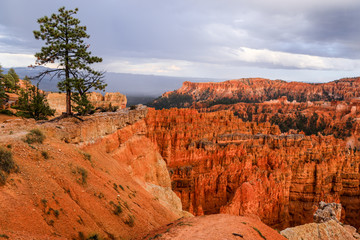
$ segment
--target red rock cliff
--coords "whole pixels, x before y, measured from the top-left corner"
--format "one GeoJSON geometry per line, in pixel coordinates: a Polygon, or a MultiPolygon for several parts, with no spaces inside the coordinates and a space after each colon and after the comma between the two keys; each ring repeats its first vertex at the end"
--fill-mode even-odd
{"type": "MultiPolygon", "coordinates": [[[[95,108],[99,107],[104,108],[109,107],[110,103],[112,107],[117,107],[120,109],[122,109],[126,107],[127,101],[126,96],[122,94],[117,92],[111,93],[106,93],[104,97],[101,93],[99,93],[93,92],[88,94],[88,98],[95,108]]],[[[48,103],[51,108],[56,109],[56,115],[61,115],[63,111],[64,112],[66,111],[66,107],[65,103],[66,99],[66,94],[64,93],[47,93],[46,98],[48,103]]]]}
{"type": "Polygon", "coordinates": [[[162,97],[154,101],[153,106],[159,109],[173,107],[187,107],[191,105],[196,107],[207,106],[227,102],[261,102],[273,99],[278,99],[279,97],[286,96],[290,102],[294,100],[298,102],[315,101],[324,100],[328,101],[339,100],[349,100],[353,98],[360,97],[360,78],[347,78],[330,82],[329,83],[315,84],[296,82],[288,82],[280,80],[273,80],[258,78],[244,78],[246,79],[230,80],[223,82],[214,82],[200,83],[184,82],[180,89],[170,92],[164,93],[162,97]]]}
{"type": "Polygon", "coordinates": [[[237,215],[258,215],[263,222],[273,227],[280,228],[311,222],[315,205],[320,201],[334,202],[341,202],[345,210],[345,221],[356,227],[360,227],[360,221],[356,218],[360,212],[359,166],[360,160],[359,152],[355,152],[346,148],[346,142],[331,136],[305,136],[301,134],[280,134],[279,128],[268,123],[243,122],[229,111],[223,111],[207,113],[200,113],[192,109],[174,109],[157,111],[151,108],[146,118],[148,129],[148,137],[158,145],[161,154],[167,163],[172,182],[172,188],[181,199],[185,210],[197,215],[217,213],[229,213],[237,215]]]}
{"type": "Polygon", "coordinates": [[[31,120],[11,120],[0,124],[0,142],[1,152],[5,148],[12,152],[13,158],[19,169],[18,173],[10,173],[5,184],[0,186],[0,235],[10,239],[84,239],[92,237],[102,239],[135,239],[182,216],[181,201],[171,190],[170,178],[164,161],[154,145],[146,136],[146,126],[143,119],[147,109],[137,109],[129,112],[125,110],[114,113],[101,113],[85,117],[83,123],[72,117],[55,122],[38,124],[31,120]],[[29,129],[39,128],[47,137],[42,144],[36,143],[28,144],[22,141],[29,129]]]}

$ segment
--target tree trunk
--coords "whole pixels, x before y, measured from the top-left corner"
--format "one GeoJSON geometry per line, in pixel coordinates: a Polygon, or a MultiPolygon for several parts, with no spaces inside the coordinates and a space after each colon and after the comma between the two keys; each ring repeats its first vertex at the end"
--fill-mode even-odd
{"type": "Polygon", "coordinates": [[[71,93],[70,89],[67,89],[66,94],[66,115],[69,115],[67,116],[71,115],[71,93]]]}

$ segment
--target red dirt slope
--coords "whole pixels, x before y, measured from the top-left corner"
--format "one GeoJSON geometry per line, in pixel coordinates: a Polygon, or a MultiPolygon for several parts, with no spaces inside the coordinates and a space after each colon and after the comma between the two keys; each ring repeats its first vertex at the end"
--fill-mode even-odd
{"type": "Polygon", "coordinates": [[[225,214],[217,214],[215,215],[210,215],[193,218],[181,219],[149,235],[143,239],[176,240],[202,240],[200,239],[209,240],[218,240],[222,239],[233,240],[237,240],[241,239],[248,240],[285,240],[286,238],[282,236],[275,230],[267,226],[259,220],[253,218],[229,215],[225,214]]]}

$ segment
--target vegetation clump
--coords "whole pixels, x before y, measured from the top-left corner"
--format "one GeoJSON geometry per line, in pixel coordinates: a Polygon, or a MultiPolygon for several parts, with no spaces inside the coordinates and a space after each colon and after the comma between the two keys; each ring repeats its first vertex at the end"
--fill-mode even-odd
{"type": "Polygon", "coordinates": [[[96,109],[99,110],[102,112],[116,112],[119,108],[119,106],[112,106],[112,105],[110,102],[109,104],[106,108],[106,106],[104,107],[100,107],[96,109]]]}
{"type": "Polygon", "coordinates": [[[84,152],[82,153],[85,160],[91,161],[91,154],[84,152]]]}
{"type": "Polygon", "coordinates": [[[17,166],[13,160],[12,153],[8,150],[2,147],[0,147],[0,185],[4,185],[6,182],[7,176],[12,172],[16,171],[18,167],[17,166]]]}
{"type": "Polygon", "coordinates": [[[26,87],[20,90],[19,98],[18,100],[18,104],[12,108],[19,110],[15,115],[27,118],[33,118],[36,120],[47,120],[49,116],[54,116],[55,109],[51,109],[47,101],[44,93],[40,91],[38,87],[33,86],[30,82],[27,82],[26,87]]]}
{"type": "Polygon", "coordinates": [[[256,233],[257,231],[260,236],[261,237],[266,240],[266,237],[259,231],[261,230],[259,230],[255,227],[251,227],[256,231],[256,233]]]}
{"type": "Polygon", "coordinates": [[[132,215],[128,215],[128,219],[127,217],[124,221],[124,223],[131,227],[135,226],[134,225],[135,220],[134,222],[134,216],[132,215]]]}
{"type": "Polygon", "coordinates": [[[32,129],[26,136],[26,137],[24,141],[29,144],[35,143],[39,143],[42,144],[46,137],[45,136],[42,132],[41,130],[37,129],[32,129]]]}
{"type": "Polygon", "coordinates": [[[187,94],[181,94],[174,92],[167,95],[169,96],[164,97],[160,97],[156,99],[151,103],[146,104],[150,107],[153,107],[158,110],[160,109],[179,108],[183,108],[190,107],[194,101],[191,95],[187,94]]]}
{"type": "Polygon", "coordinates": [[[0,234],[0,238],[10,239],[9,238],[9,236],[5,234],[0,234]]]}
{"type": "Polygon", "coordinates": [[[49,155],[47,151],[42,151],[41,154],[42,155],[44,159],[49,159],[49,155]]]}
{"type": "Polygon", "coordinates": [[[80,173],[80,177],[82,177],[76,181],[79,181],[77,182],[83,185],[85,185],[87,182],[88,173],[87,172],[84,168],[80,167],[77,167],[76,171],[79,175],[80,173]]]}
{"type": "Polygon", "coordinates": [[[119,202],[117,203],[119,204],[116,204],[112,201],[109,202],[110,204],[113,208],[113,213],[118,216],[119,215],[123,212],[122,208],[119,202]]]}

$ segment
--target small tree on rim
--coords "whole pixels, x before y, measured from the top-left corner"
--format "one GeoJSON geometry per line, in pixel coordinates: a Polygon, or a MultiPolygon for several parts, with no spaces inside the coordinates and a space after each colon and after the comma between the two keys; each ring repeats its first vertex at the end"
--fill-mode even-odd
{"type": "Polygon", "coordinates": [[[78,10],[76,7],[74,10],[66,10],[65,7],[60,7],[58,14],[52,14],[50,17],[46,16],[39,19],[40,31],[33,31],[35,38],[45,41],[45,46],[41,47],[41,52],[35,54],[36,59],[36,65],[45,65],[49,63],[58,63],[57,68],[44,71],[37,77],[41,80],[46,75],[51,74],[52,77],[57,76],[62,79],[58,84],[59,90],[66,92],[66,115],[72,115],[71,107],[72,93],[79,94],[79,84],[87,91],[92,88],[101,90],[105,89],[106,85],[103,78],[104,76],[103,72],[96,71],[89,66],[92,64],[102,62],[102,58],[94,56],[88,50],[89,46],[83,40],[90,37],[86,32],[86,26],[80,26],[80,20],[74,17],[78,10]],[[80,75],[88,76],[87,77],[79,78],[80,75]]]}
{"type": "Polygon", "coordinates": [[[44,94],[39,90],[38,86],[36,87],[30,84],[27,84],[26,89],[21,89],[18,101],[18,105],[13,108],[18,109],[17,115],[27,118],[33,118],[36,120],[47,120],[49,115],[54,117],[55,109],[51,109],[46,99],[44,94]]]}
{"type": "Polygon", "coordinates": [[[0,64],[0,107],[2,107],[8,99],[8,95],[6,94],[5,87],[6,89],[5,81],[4,77],[2,73],[3,73],[2,67],[0,64]]]}

